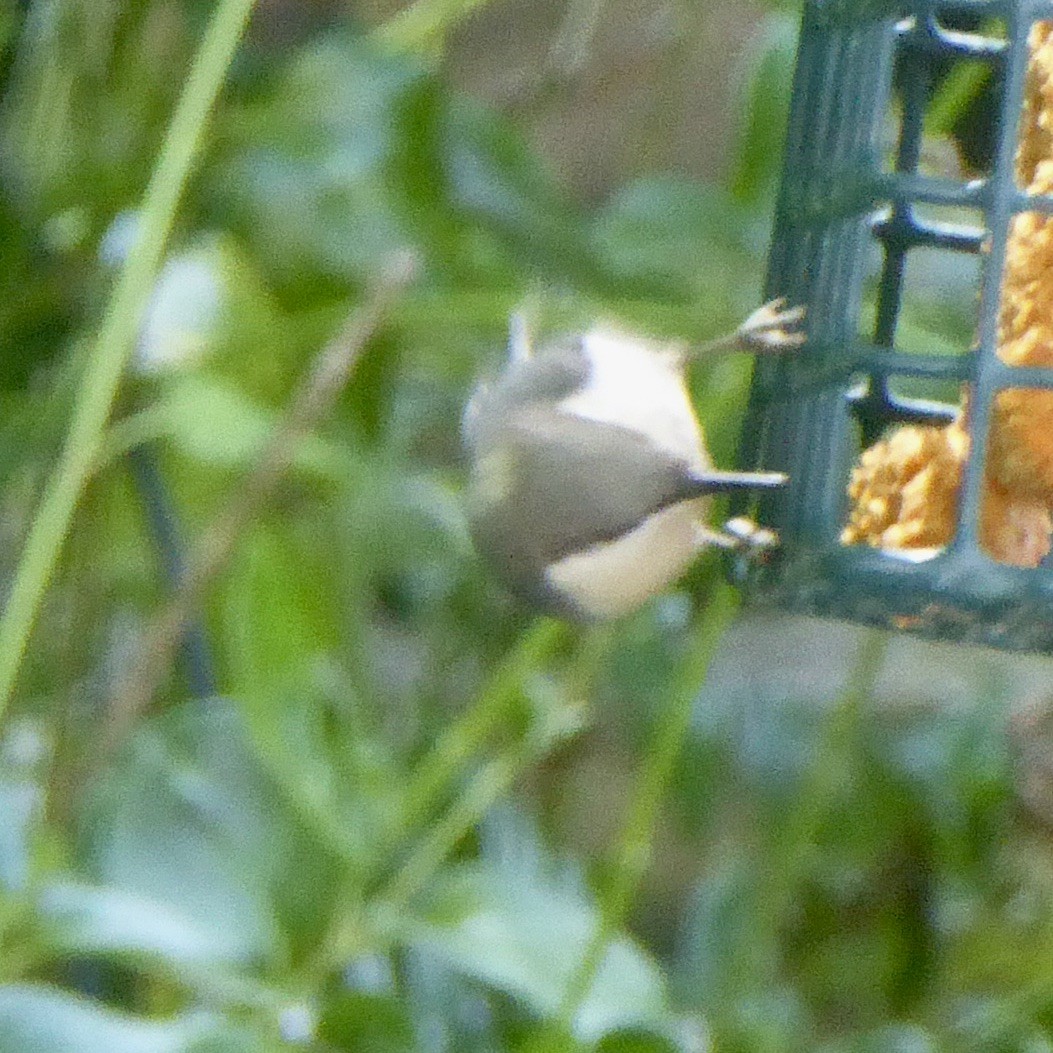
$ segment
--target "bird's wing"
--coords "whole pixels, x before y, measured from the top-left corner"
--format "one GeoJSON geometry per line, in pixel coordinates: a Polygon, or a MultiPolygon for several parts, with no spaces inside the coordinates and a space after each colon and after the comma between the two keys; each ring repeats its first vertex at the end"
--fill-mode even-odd
{"type": "Polygon", "coordinates": [[[639,525],[647,516],[677,502],[698,495],[684,493],[684,485],[692,477],[687,465],[659,448],[636,431],[593,421],[586,421],[553,408],[537,408],[517,415],[503,432],[502,445],[509,453],[511,500],[506,503],[530,520],[531,543],[545,564],[601,542],[613,540],[639,525]]]}

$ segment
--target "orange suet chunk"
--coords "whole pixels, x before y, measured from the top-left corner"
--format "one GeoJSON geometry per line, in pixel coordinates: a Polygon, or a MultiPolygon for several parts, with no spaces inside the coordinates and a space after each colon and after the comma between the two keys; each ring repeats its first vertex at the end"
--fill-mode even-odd
{"type": "Polygon", "coordinates": [[[963,467],[968,450],[968,439],[963,429],[955,425],[946,427],[909,425],[898,428],[865,451],[853,472],[848,492],[852,502],[850,519],[841,536],[843,544],[865,543],[877,547],[895,549],[935,548],[946,545],[953,538],[957,516],[957,498],[963,467]]]}
{"type": "Polygon", "coordinates": [[[1050,551],[1050,536],[1053,531],[1053,518],[1048,505],[1043,501],[1005,490],[988,478],[985,483],[981,507],[980,538],[981,545],[990,557],[998,562],[1025,567],[1036,567],[1050,551]]]}
{"type": "MultiPolygon", "coordinates": [[[[1030,212],[1017,215],[1010,228],[1002,292],[998,354],[1007,364],[1022,366],[1053,366],[1053,218],[1030,212]]],[[[1037,389],[1006,389],[996,397],[989,440],[988,471],[990,478],[1009,493],[1053,505],[1053,391],[1037,389]]],[[[1036,22],[1029,37],[1030,56],[1017,164],[1017,179],[1029,193],[1050,194],[1053,187],[1053,22],[1036,22]]]]}
{"type": "MultiPolygon", "coordinates": [[[[937,550],[948,544],[955,535],[959,491],[970,442],[960,418],[946,427],[906,425],[898,428],[864,452],[848,486],[852,504],[849,521],[840,538],[843,544],[865,544],[888,550],[937,550]]],[[[1006,490],[987,477],[981,500],[980,544],[996,561],[1021,566],[1035,567],[1049,551],[1053,520],[1046,502],[1006,490]]]]}
{"type": "MultiPolygon", "coordinates": [[[[912,549],[944,546],[954,537],[963,465],[968,453],[968,392],[958,420],[946,427],[901,426],[863,453],[848,488],[852,506],[842,543],[864,543],[887,549],[912,549]]],[[[1035,566],[1049,553],[1053,523],[1053,390],[1019,388],[1000,391],[992,408],[979,526],[980,545],[996,561],[1022,566],[1035,566]]],[[[1013,220],[1008,239],[999,318],[998,355],[1010,365],[1053,367],[1053,216],[1025,212],[1013,220]]],[[[1034,24],[1029,38],[1030,56],[1017,161],[1017,179],[1030,193],[1053,194],[1053,21],[1034,24]]]]}

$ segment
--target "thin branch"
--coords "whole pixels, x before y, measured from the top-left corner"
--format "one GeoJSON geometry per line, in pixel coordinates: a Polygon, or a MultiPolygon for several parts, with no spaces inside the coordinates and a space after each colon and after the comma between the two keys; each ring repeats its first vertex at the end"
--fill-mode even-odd
{"type": "Polygon", "coordinates": [[[212,582],[222,573],[240,537],[259,512],[294,460],[298,444],[331,410],[366,344],[374,335],[391,303],[412,277],[415,262],[408,255],[393,261],[363,306],[354,313],[318,357],[243,485],[232,494],[189,554],[186,571],[175,593],[146,631],[125,677],[118,683],[107,709],[106,725],[102,732],[98,763],[112,756],[148,707],[170,667],[184,631],[212,582]]]}

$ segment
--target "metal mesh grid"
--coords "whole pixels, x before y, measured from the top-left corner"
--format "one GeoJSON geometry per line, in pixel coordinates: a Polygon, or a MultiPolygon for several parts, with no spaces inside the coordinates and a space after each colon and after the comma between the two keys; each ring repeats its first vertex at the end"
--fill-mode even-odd
{"type": "Polygon", "coordinates": [[[1034,20],[1053,17],[1052,0],[955,3],[806,0],[769,273],[768,291],[809,308],[809,343],[797,356],[758,362],[742,443],[742,463],[787,471],[793,482],[784,494],[764,500],[760,518],[780,531],[784,544],[781,560],[757,571],[754,597],[784,607],[1013,649],[1053,651],[1053,572],[1045,565],[1033,570],[995,563],[978,546],[979,507],[992,399],[1004,387],[1052,388],[1053,369],[1010,367],[996,355],[1000,290],[1010,224],[1017,211],[1053,212],[1053,198],[1028,195],[1016,185],[1014,165],[1028,54],[1028,33],[1034,20]],[[948,421],[956,407],[896,397],[889,382],[893,375],[970,382],[972,448],[963,479],[959,526],[953,542],[936,558],[922,563],[862,546],[842,546],[838,538],[847,513],[846,484],[859,451],[893,422],[948,421]],[[931,83],[938,64],[965,60],[991,64],[998,93],[998,124],[990,174],[970,181],[933,177],[920,171],[922,136],[931,83]],[[897,347],[896,332],[903,305],[905,263],[918,248],[979,256],[981,275],[975,348],[959,356],[906,352],[897,347]],[[860,338],[865,260],[876,238],[883,257],[871,340],[860,338]],[[898,138],[891,167],[880,154],[895,61],[901,63],[898,138]],[[965,8],[990,20],[1006,34],[960,33],[945,28],[947,12],[965,8]],[[962,206],[983,217],[977,228],[926,220],[918,205],[962,206]]]}

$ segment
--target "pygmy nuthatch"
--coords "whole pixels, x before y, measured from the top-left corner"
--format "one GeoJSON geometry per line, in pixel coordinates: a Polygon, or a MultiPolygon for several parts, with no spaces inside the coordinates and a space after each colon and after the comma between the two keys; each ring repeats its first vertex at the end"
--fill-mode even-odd
{"type": "Polygon", "coordinates": [[[512,319],[508,362],[497,380],[479,385],[464,412],[463,433],[471,461],[468,510],[474,546],[510,591],[543,611],[577,619],[604,619],[626,614],[676,580],[699,551],[710,544],[738,547],[773,538],[769,532],[739,524],[738,534],[708,528],[709,495],[744,489],[771,489],[786,484],[782,473],[720,472],[713,467],[685,383],[685,369],[690,357],[721,350],[776,350],[800,345],[802,309],[785,310],[778,300],[755,311],[734,334],[692,350],[651,344],[638,338],[598,328],[533,348],[521,320],[512,319]]]}

